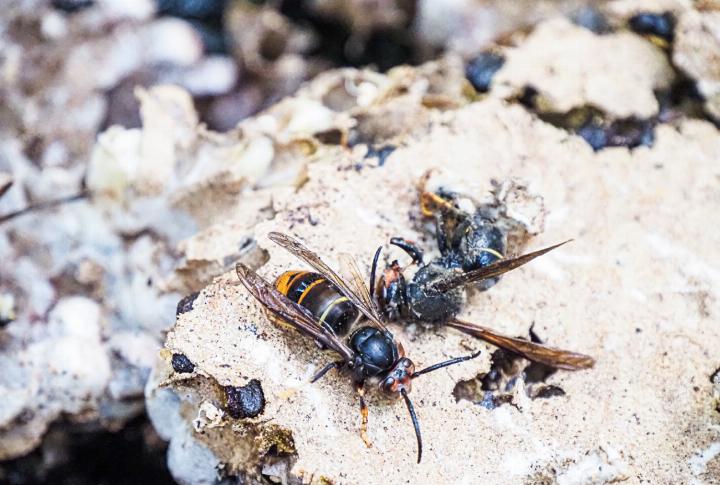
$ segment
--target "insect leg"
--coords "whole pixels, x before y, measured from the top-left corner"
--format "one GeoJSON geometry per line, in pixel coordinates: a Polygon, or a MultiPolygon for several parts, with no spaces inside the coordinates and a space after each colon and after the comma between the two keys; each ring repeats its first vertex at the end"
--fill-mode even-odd
{"type": "Polygon", "coordinates": [[[390,244],[394,245],[404,250],[412,259],[414,263],[422,265],[423,263],[423,251],[419,248],[415,242],[407,240],[403,238],[399,237],[394,237],[390,239],[390,244]]]}
{"type": "Polygon", "coordinates": [[[416,372],[412,374],[411,378],[415,378],[421,375],[446,367],[459,363],[473,359],[477,357],[481,354],[481,350],[475,353],[468,356],[454,358],[449,360],[432,365],[426,368],[416,372]]]}
{"type": "Polygon", "coordinates": [[[338,369],[346,363],[343,361],[336,361],[328,364],[313,376],[310,382],[314,383],[321,379],[326,373],[333,369],[338,369]]]}
{"type": "Polygon", "coordinates": [[[365,401],[364,396],[364,389],[362,381],[361,383],[357,383],[355,388],[360,400],[361,424],[360,435],[365,444],[368,448],[372,448],[372,444],[367,434],[368,422],[368,407],[365,401]]]}
{"type": "Polygon", "coordinates": [[[382,248],[381,246],[377,248],[374,256],[371,269],[370,278],[369,291],[371,298],[375,298],[375,287],[377,266],[379,258],[382,248]]]}

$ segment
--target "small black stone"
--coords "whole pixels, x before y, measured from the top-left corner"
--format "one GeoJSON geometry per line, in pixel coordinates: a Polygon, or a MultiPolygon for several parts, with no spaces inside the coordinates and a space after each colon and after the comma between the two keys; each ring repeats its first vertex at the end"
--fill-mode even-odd
{"type": "Polygon", "coordinates": [[[598,151],[608,146],[608,138],[604,127],[592,123],[588,123],[580,128],[576,133],[581,137],[591,146],[594,151],[598,151]]]}
{"type": "Polygon", "coordinates": [[[324,144],[333,145],[340,145],[344,143],[344,134],[342,130],[335,128],[326,131],[315,133],[314,136],[317,140],[324,144]]]}
{"type": "Polygon", "coordinates": [[[74,13],[84,9],[90,7],[95,3],[94,0],[52,0],[51,4],[53,8],[57,9],[66,13],[74,13]]]}
{"type": "Polygon", "coordinates": [[[547,378],[557,372],[557,368],[552,367],[538,362],[532,362],[527,365],[523,371],[524,373],[524,381],[528,384],[544,382],[547,378]]]}
{"type": "Polygon", "coordinates": [[[182,298],[177,304],[176,315],[182,314],[192,310],[193,308],[193,304],[199,293],[195,292],[182,298]]]}
{"type": "Polygon", "coordinates": [[[172,357],[171,361],[173,369],[178,373],[191,373],[195,370],[195,365],[183,354],[174,353],[172,357]]]}
{"type": "Polygon", "coordinates": [[[635,148],[639,146],[652,146],[654,139],[654,123],[647,120],[641,120],[633,118],[618,120],[612,123],[607,131],[608,141],[608,146],[624,146],[630,148],[635,148]]]}
{"type": "Polygon", "coordinates": [[[481,54],[469,62],[466,67],[465,74],[468,80],[477,92],[484,93],[489,90],[493,77],[498,70],[502,67],[505,61],[504,57],[493,53],[487,52],[481,54]]]}
{"type": "Polygon", "coordinates": [[[387,145],[379,147],[375,147],[371,145],[368,145],[368,150],[364,158],[371,158],[375,157],[378,158],[378,165],[383,166],[387,158],[391,153],[395,151],[397,147],[393,145],[387,145]]]}
{"type": "Polygon", "coordinates": [[[225,386],[224,388],[226,395],[226,410],[229,415],[235,419],[248,418],[253,418],[264,412],[265,402],[264,395],[260,381],[256,379],[252,379],[246,386],[237,387],[231,386],[225,386]]]}
{"type": "Polygon", "coordinates": [[[227,0],[156,0],[158,14],[173,16],[184,18],[201,19],[217,18],[222,16],[226,6],[227,0]]]}
{"type": "Polygon", "coordinates": [[[542,398],[547,398],[559,396],[562,396],[566,394],[564,390],[560,387],[555,385],[548,385],[542,387],[537,391],[533,397],[533,399],[542,398]]]}
{"type": "Polygon", "coordinates": [[[671,13],[667,12],[662,14],[652,13],[640,13],[630,18],[629,23],[630,28],[636,33],[644,35],[653,35],[663,39],[670,43],[673,41],[674,35],[675,19],[671,13]]]}
{"type": "Polygon", "coordinates": [[[523,106],[530,110],[535,110],[537,106],[537,100],[539,96],[539,91],[532,86],[525,86],[522,91],[517,98],[517,102],[523,106]]]}

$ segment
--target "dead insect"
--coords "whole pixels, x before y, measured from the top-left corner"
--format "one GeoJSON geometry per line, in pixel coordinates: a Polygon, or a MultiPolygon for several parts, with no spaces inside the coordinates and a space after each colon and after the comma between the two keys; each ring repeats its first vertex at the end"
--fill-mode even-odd
{"type": "MultiPolygon", "coordinates": [[[[452,268],[458,268],[466,272],[487,266],[503,258],[507,243],[505,235],[497,226],[491,216],[479,210],[469,213],[461,209],[457,203],[458,194],[442,190],[433,193],[425,190],[425,182],[431,172],[427,172],[421,183],[421,211],[424,216],[434,218],[435,226],[435,234],[443,265],[452,268]]],[[[499,280],[494,278],[480,281],[476,283],[481,290],[487,290],[499,280]]],[[[400,238],[392,238],[391,243],[407,251],[412,244],[400,238]]],[[[416,247],[410,251],[414,263],[422,264],[422,252],[416,247]]]]}
{"type": "MultiPolygon", "coordinates": [[[[340,360],[328,364],[313,377],[312,382],[317,381],[332,369],[344,370],[351,376],[360,400],[362,421],[360,433],[366,445],[371,446],[367,433],[368,408],[364,400],[364,384],[368,381],[378,382],[380,390],[390,396],[403,398],[414,426],[418,446],[417,462],[422,458],[422,442],[419,424],[413,405],[409,397],[412,380],[421,375],[477,357],[480,353],[448,360],[416,372],[413,361],[406,357],[402,344],[396,341],[383,322],[383,318],[353,259],[349,257],[343,259],[352,275],[348,283],[321,260],[319,256],[291,237],[277,232],[271,232],[269,238],[311,266],[317,272],[293,271],[283,273],[273,286],[244,264],[239,263],[236,268],[239,279],[248,290],[273,316],[273,321],[289,326],[323,346],[339,354],[340,360]],[[353,330],[347,339],[342,339],[360,318],[366,318],[367,324],[353,330]]],[[[376,262],[380,252],[379,248],[375,255],[376,262]]]]}
{"type": "Polygon", "coordinates": [[[554,367],[569,370],[585,369],[594,366],[594,359],[589,356],[503,335],[485,327],[456,318],[467,300],[467,285],[480,283],[480,289],[487,289],[489,281],[491,285],[503,274],[519,267],[569,241],[517,257],[508,259],[504,257],[505,240],[498,228],[480,214],[471,214],[460,209],[452,201],[452,196],[446,193],[432,193],[423,191],[421,195],[421,208],[424,215],[436,217],[436,233],[441,256],[428,263],[424,264],[422,251],[415,243],[399,238],[392,238],[391,243],[405,251],[419,267],[411,280],[406,281],[403,268],[395,260],[385,269],[378,282],[377,291],[373,289],[378,260],[378,252],[372,264],[371,289],[387,319],[447,326],[457,329],[531,360],[554,367]]]}

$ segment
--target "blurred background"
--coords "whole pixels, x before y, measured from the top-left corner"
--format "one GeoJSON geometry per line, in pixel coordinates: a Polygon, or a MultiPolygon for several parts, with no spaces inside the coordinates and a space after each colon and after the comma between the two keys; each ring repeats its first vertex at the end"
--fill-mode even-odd
{"type": "MultiPolygon", "coordinates": [[[[650,118],[610,116],[593,105],[561,112],[544,108],[542,94],[530,84],[515,99],[550,122],[580,135],[595,151],[610,146],[651,146],[654,126],[686,114],[715,122],[712,82],[697,84],[704,74],[701,62],[680,64],[672,43],[679,16],[689,9],[673,2],[600,2],[573,0],[282,0],[6,0],[0,13],[0,323],[0,483],[174,483],[166,465],[166,444],[149,423],[144,410],[144,388],[165,332],[172,325],[179,300],[203,285],[164,278],[189,257],[177,245],[198,230],[198,221],[174,211],[172,190],[140,196],[111,205],[92,202],[88,179],[89,165],[102,166],[103,144],[95,144],[100,132],[113,139],[113,156],[135,143],[133,136],[153,114],[151,104],[140,105],[152,86],[173,84],[187,91],[204,139],[233,134],[244,120],[269,108],[319,74],[338,68],[354,67],[386,72],[402,64],[416,65],[450,56],[463,62],[466,81],[476,97],[489,90],[493,75],[504,65],[503,49],[526,37],[538,22],[559,16],[599,36],[625,30],[643,38],[667,59],[673,79],[656,92],[660,110],[650,118]],[[19,215],[26,207],[36,207],[34,213],[19,215]]],[[[203,267],[205,281],[227,269],[223,262],[203,267]]],[[[697,13],[714,9],[712,2],[696,2],[697,13]]],[[[129,176],[115,172],[98,177],[129,176]]]]}

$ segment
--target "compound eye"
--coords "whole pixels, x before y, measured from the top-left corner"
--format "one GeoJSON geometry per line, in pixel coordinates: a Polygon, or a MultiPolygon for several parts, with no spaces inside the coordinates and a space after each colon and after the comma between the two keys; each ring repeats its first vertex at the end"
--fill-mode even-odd
{"type": "Polygon", "coordinates": [[[408,359],[404,359],[403,363],[403,367],[407,368],[411,367],[412,364],[410,360],[408,359]]]}
{"type": "Polygon", "coordinates": [[[383,386],[387,388],[391,388],[395,383],[395,379],[393,377],[389,377],[387,378],[386,378],[383,384],[383,386]]]}

